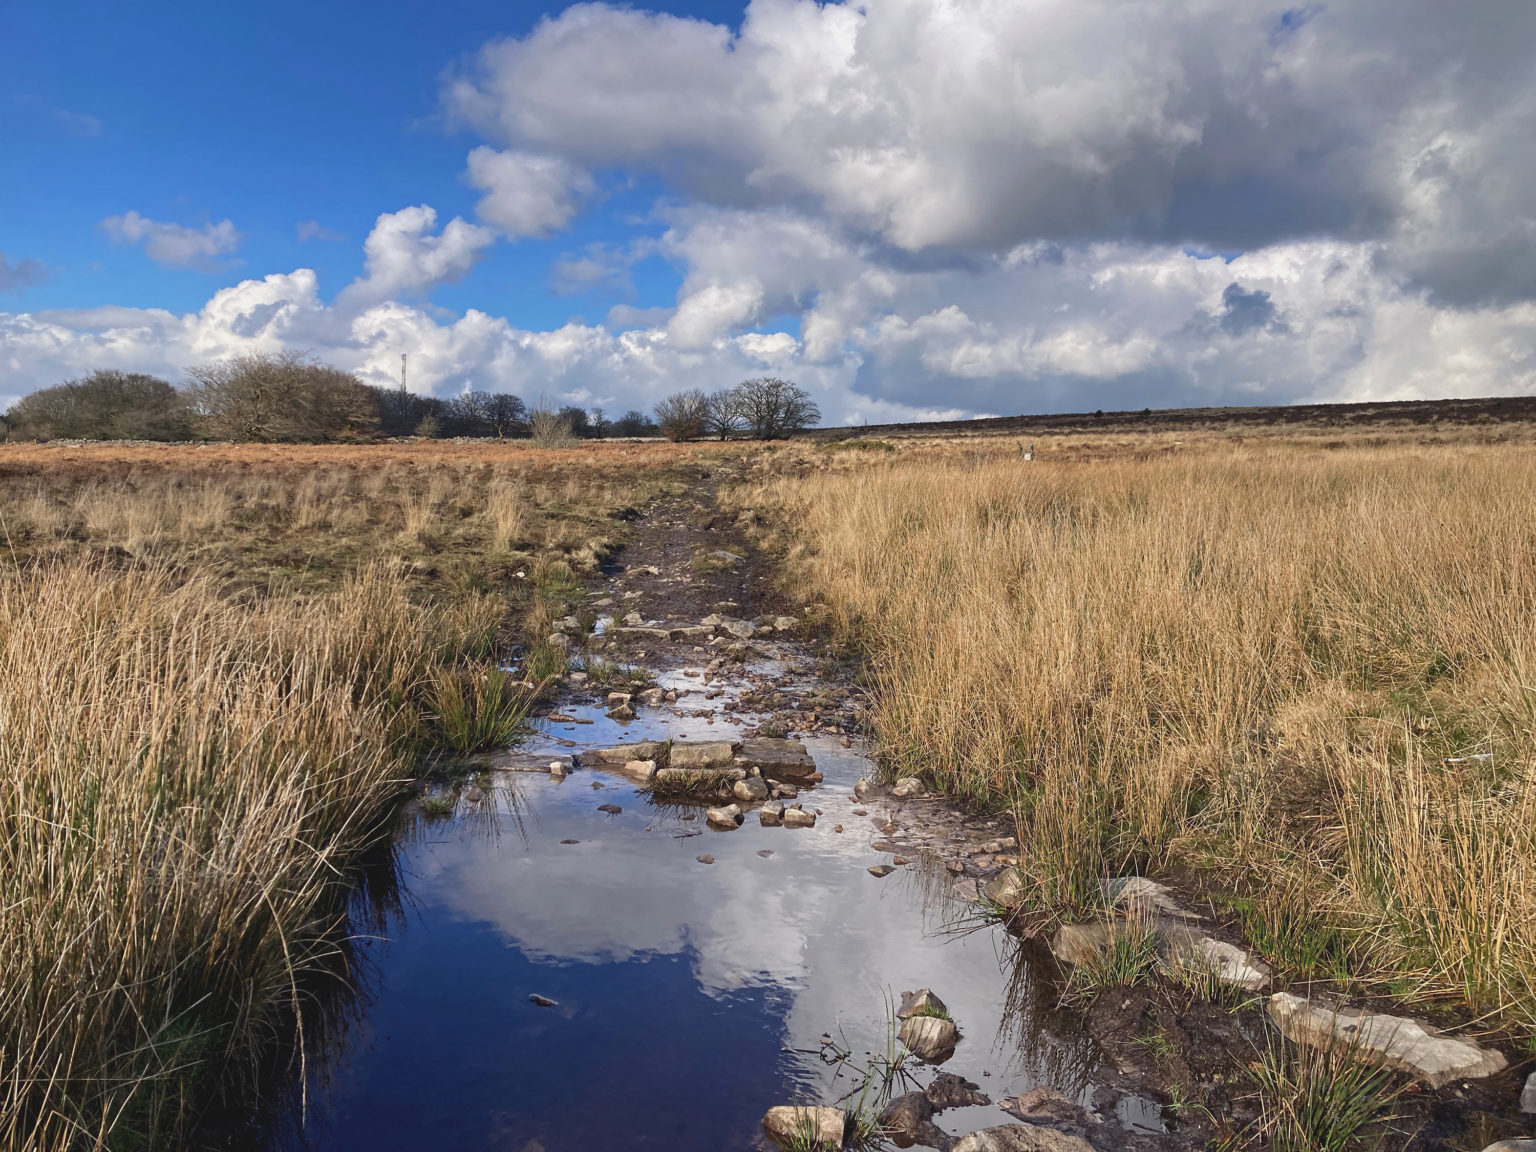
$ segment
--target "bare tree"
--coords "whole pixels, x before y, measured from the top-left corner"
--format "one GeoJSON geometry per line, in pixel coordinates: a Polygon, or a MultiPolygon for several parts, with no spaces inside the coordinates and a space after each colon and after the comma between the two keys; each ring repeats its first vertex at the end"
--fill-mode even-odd
{"type": "Polygon", "coordinates": [[[704,419],[704,430],[722,440],[726,440],[746,428],[746,414],[739,388],[720,390],[709,397],[707,412],[704,419]]]}
{"type": "Polygon", "coordinates": [[[709,397],[699,389],[690,389],[670,395],[656,405],[655,412],[657,422],[663,435],[673,441],[683,441],[696,439],[703,435],[710,405],[709,397]]]}
{"type": "Polygon", "coordinates": [[[791,382],[769,377],[761,377],[745,381],[732,390],[744,425],[755,439],[774,439],[786,437],[819,423],[820,411],[807,392],[791,382]]]}
{"type": "Polygon", "coordinates": [[[242,441],[322,441],[375,432],[378,426],[378,409],[372,391],[354,376],[298,352],[276,354],[254,353],[190,369],[189,397],[208,435],[218,438],[242,441]]]}

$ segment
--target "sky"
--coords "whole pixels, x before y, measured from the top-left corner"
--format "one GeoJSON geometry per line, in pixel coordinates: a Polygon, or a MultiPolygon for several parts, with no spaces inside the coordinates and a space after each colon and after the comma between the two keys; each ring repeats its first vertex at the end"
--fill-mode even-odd
{"type": "Polygon", "coordinates": [[[450,0],[204,5],[20,0],[0,7],[0,401],[104,367],[148,371],[179,383],[186,368],[251,351],[305,351],[378,384],[397,384],[402,352],[416,392],[500,391],[621,413],[686,387],[721,388],[755,375],[791,378],[813,394],[830,424],[1075,410],[1527,394],[1536,391],[1536,5],[1526,0],[1351,0],[1295,7],[1244,0],[772,0],[570,5],[450,0]]]}

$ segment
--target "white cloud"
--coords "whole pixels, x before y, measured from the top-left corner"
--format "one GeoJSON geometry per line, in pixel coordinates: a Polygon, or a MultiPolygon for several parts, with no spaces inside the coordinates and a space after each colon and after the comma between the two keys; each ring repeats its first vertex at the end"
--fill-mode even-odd
{"type": "Polygon", "coordinates": [[[560,158],[517,151],[500,152],[482,145],[469,153],[466,177],[470,185],[486,193],[476,206],[478,215],[501,230],[509,238],[543,236],[563,228],[576,213],[584,199],[592,193],[594,183],[589,174],[560,158]]]}
{"type": "Polygon", "coordinates": [[[365,274],[347,288],[342,299],[348,307],[385,300],[401,294],[422,295],[441,283],[457,281],[471,270],[495,238],[491,230],[455,217],[434,236],[437,214],[429,205],[419,205],[380,215],[364,244],[365,274]]]}
{"type": "Polygon", "coordinates": [[[105,218],[100,225],[113,242],[144,246],[145,252],[155,263],[168,267],[183,267],[211,270],[217,267],[215,258],[233,251],[242,237],[229,219],[194,227],[152,220],[133,210],[124,214],[105,218]]]}

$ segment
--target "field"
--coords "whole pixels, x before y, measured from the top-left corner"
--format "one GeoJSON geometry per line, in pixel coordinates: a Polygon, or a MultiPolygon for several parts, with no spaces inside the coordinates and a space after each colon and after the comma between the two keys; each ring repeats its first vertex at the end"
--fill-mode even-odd
{"type": "Polygon", "coordinates": [[[870,665],[879,686],[873,723],[889,772],[921,775],[956,794],[1016,811],[1033,931],[1094,910],[1101,878],[1135,870],[1174,876],[1227,916],[1290,979],[1320,979],[1419,1005],[1448,1005],[1528,1039],[1536,1032],[1536,645],[1536,462],[1526,425],[1401,427],[1341,440],[1333,426],[1286,425],[1266,436],[1214,420],[1188,427],[1042,434],[1029,461],[1009,437],[852,439],[757,462],[756,478],[730,494],[786,556],[785,591],[825,602],[833,630],[870,665]]]}
{"type": "Polygon", "coordinates": [[[0,988],[0,1144],[17,1150],[172,1145],[211,1104],[238,1098],[290,1044],[326,979],[344,978],[351,958],[344,917],[360,856],[388,835],[392,808],[431,757],[515,725],[532,694],[496,670],[529,638],[522,668],[537,678],[561,663],[537,641],[623,531],[629,509],[677,483],[695,450],[655,444],[587,454],[518,448],[6,447],[0,450],[0,536],[7,548],[0,578],[0,936],[7,948],[0,988]]]}

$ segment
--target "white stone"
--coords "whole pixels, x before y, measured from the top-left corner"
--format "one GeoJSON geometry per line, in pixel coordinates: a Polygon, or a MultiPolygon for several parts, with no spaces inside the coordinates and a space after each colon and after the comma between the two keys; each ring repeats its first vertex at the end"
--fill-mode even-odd
{"type": "Polygon", "coordinates": [[[1162,924],[1158,928],[1160,951],[1171,965],[1210,972],[1219,981],[1253,991],[1268,987],[1272,973],[1268,966],[1238,947],[1182,925],[1162,924]]]}
{"type": "Polygon", "coordinates": [[[808,812],[798,808],[784,810],[782,819],[784,826],[790,828],[813,827],[817,819],[814,813],[808,812]]]}
{"type": "Polygon", "coordinates": [[[1532,1072],[1527,1078],[1519,1099],[1519,1105],[1521,1110],[1528,1113],[1536,1113],[1536,1072],[1532,1072]]]}
{"type": "Polygon", "coordinates": [[[1307,1000],[1283,991],[1270,997],[1268,1012],[1283,1034],[1294,1042],[1321,1048],[1356,1043],[1363,1049],[1379,1055],[1385,1065],[1412,1074],[1434,1089],[1456,1080],[1481,1078],[1499,1072],[1508,1065],[1503,1054],[1462,1037],[1443,1034],[1413,1019],[1307,1000]]]}
{"type": "Polygon", "coordinates": [[[924,788],[920,779],[912,777],[906,777],[898,780],[892,790],[892,795],[902,799],[921,796],[924,794],[924,788]]]}

